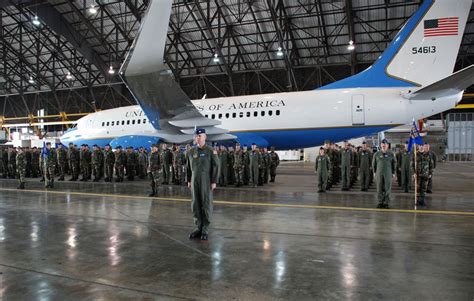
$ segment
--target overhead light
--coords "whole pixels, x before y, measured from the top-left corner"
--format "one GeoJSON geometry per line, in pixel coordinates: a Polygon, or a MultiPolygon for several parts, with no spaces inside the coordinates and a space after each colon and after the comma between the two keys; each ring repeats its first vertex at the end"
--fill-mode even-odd
{"type": "Polygon", "coordinates": [[[347,48],[349,51],[353,51],[355,48],[354,42],[351,40],[350,39],[349,44],[347,48]]]}
{"type": "Polygon", "coordinates": [[[276,55],[280,57],[284,55],[283,50],[282,52],[282,47],[278,47],[278,51],[277,51],[276,55]]]}
{"type": "Polygon", "coordinates": [[[111,65],[108,71],[109,74],[115,74],[115,70],[114,70],[112,65],[111,65]]]}
{"type": "Polygon", "coordinates": [[[215,63],[219,63],[220,61],[220,60],[217,53],[215,54],[214,55],[213,62],[215,63]]]}
{"type": "Polygon", "coordinates": [[[67,75],[66,74],[66,79],[70,80],[74,78],[73,77],[69,71],[67,75]]]}
{"type": "Polygon", "coordinates": [[[91,6],[88,10],[90,14],[95,14],[99,11],[95,8],[94,4],[91,4],[91,6]]]}
{"type": "Polygon", "coordinates": [[[30,76],[28,81],[30,84],[34,84],[35,83],[34,79],[30,76]]]}
{"type": "Polygon", "coordinates": [[[33,18],[32,23],[34,24],[32,25],[39,26],[41,23],[37,15],[33,18]]]}

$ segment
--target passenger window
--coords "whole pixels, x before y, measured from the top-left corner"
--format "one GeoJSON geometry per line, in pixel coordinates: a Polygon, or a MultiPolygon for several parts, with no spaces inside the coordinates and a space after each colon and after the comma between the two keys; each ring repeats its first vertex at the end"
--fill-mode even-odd
{"type": "Polygon", "coordinates": [[[227,112],[225,116],[227,117],[225,118],[227,118],[231,117],[230,116],[229,112],[228,114],[227,112]]]}
{"type": "Polygon", "coordinates": [[[258,112],[256,111],[254,111],[254,117],[257,117],[258,116],[258,112]]]}
{"type": "Polygon", "coordinates": [[[261,116],[265,116],[265,111],[261,111],[261,116]]]}
{"type": "Polygon", "coordinates": [[[280,114],[280,110],[276,110],[276,115],[279,116],[280,114]]]}
{"type": "Polygon", "coordinates": [[[206,118],[208,118],[208,115],[205,115],[206,118]]]}
{"type": "Polygon", "coordinates": [[[125,121],[123,119],[121,123],[123,126],[125,123],[125,121]]]}
{"type": "Polygon", "coordinates": [[[244,117],[244,113],[242,112],[240,112],[239,115],[240,118],[244,117]]]}
{"type": "Polygon", "coordinates": [[[271,109],[268,113],[269,116],[272,116],[273,113],[271,109]]]}
{"type": "Polygon", "coordinates": [[[141,122],[141,120],[139,118],[137,121],[137,124],[140,124],[141,122]]]}
{"type": "Polygon", "coordinates": [[[249,113],[248,111],[246,115],[248,116],[246,117],[248,117],[252,116],[251,115],[250,111],[249,113]]]}
{"type": "Polygon", "coordinates": [[[106,126],[105,125],[105,122],[102,122],[102,127],[106,126]]]}
{"type": "Polygon", "coordinates": [[[222,114],[220,113],[219,115],[219,119],[222,119],[222,114]]]}
{"type": "Polygon", "coordinates": [[[108,123],[105,125],[110,126],[110,122],[106,122],[108,123]]]}
{"type": "Polygon", "coordinates": [[[127,125],[130,125],[130,120],[127,120],[127,125]]]}
{"type": "Polygon", "coordinates": [[[116,126],[119,126],[120,125],[120,121],[116,121],[116,126]]]}
{"type": "Polygon", "coordinates": [[[132,120],[132,124],[134,125],[135,124],[135,120],[132,120]]]}
{"type": "Polygon", "coordinates": [[[232,113],[232,117],[235,118],[236,118],[237,114],[236,116],[236,113],[232,113]]]}
{"type": "Polygon", "coordinates": [[[215,114],[212,114],[211,118],[214,119],[215,119],[216,115],[215,117],[215,114]]]}

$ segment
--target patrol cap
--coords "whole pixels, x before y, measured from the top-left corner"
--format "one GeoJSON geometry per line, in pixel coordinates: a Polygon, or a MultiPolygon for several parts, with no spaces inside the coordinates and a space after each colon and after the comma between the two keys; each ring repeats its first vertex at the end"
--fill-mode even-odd
{"type": "Polygon", "coordinates": [[[122,149],[122,146],[118,145],[120,146],[115,147],[118,149],[122,149]]]}
{"type": "Polygon", "coordinates": [[[367,141],[363,141],[362,143],[363,145],[368,143],[365,142],[367,141]]]}
{"type": "Polygon", "coordinates": [[[196,129],[195,132],[196,135],[203,134],[207,133],[206,132],[204,128],[198,128],[200,129],[196,129]]]}
{"type": "Polygon", "coordinates": [[[381,142],[383,144],[389,144],[388,140],[384,138],[381,142]]]}
{"type": "Polygon", "coordinates": [[[256,145],[256,143],[252,143],[252,145],[256,145]]]}

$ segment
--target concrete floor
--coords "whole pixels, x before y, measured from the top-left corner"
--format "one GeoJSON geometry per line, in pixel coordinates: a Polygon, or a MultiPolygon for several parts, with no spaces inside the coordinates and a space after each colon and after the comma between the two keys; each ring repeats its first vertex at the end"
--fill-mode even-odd
{"type": "Polygon", "coordinates": [[[38,180],[27,182],[27,191],[16,191],[16,181],[0,179],[0,300],[147,300],[202,299],[225,300],[312,300],[321,299],[474,300],[474,165],[440,164],[436,170],[434,194],[427,197],[428,207],[421,211],[413,211],[413,197],[395,189],[391,210],[375,210],[376,201],[373,189],[367,193],[334,191],[319,195],[315,191],[315,179],[311,164],[290,164],[280,165],[277,183],[256,189],[219,188],[215,194],[215,212],[209,242],[190,241],[186,238],[192,227],[188,189],[168,186],[160,191],[162,198],[141,197],[149,192],[145,182],[105,183],[60,182],[55,190],[46,194],[38,180]]]}

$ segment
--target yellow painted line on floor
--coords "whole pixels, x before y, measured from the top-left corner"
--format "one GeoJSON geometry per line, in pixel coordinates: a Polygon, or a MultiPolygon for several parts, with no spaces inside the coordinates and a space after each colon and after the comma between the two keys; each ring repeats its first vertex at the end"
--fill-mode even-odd
{"type": "MultiPolygon", "coordinates": [[[[399,209],[382,209],[374,208],[352,207],[317,205],[287,204],[273,203],[251,202],[227,201],[214,200],[214,204],[243,206],[264,207],[273,207],[299,209],[324,209],[335,210],[358,211],[374,212],[395,213],[413,213],[420,214],[443,215],[457,215],[474,217],[474,212],[464,211],[451,211],[429,210],[399,209]]],[[[0,188],[1,191],[10,191],[21,192],[40,193],[66,195],[89,196],[128,199],[139,199],[156,200],[174,202],[186,202],[190,203],[191,199],[180,198],[154,197],[129,195],[96,193],[80,192],[55,191],[53,190],[21,190],[5,188],[0,188]]]]}

